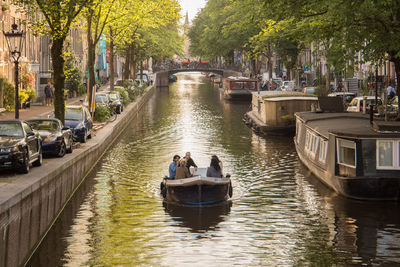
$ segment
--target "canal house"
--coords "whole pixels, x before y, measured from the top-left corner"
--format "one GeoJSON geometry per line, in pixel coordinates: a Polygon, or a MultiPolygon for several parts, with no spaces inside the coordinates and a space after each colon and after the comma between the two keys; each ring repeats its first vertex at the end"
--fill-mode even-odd
{"type": "Polygon", "coordinates": [[[390,200],[400,200],[400,122],[371,121],[368,115],[357,113],[332,113],[300,112],[296,114],[296,134],[294,141],[299,158],[314,175],[331,188],[342,195],[352,198],[361,199],[390,200]]]}
{"type": "Polygon", "coordinates": [[[283,134],[294,133],[295,129],[295,119],[294,114],[297,112],[306,111],[310,111],[312,105],[316,105],[318,102],[318,98],[313,96],[307,96],[299,92],[267,91],[263,91],[259,92],[253,92],[252,95],[251,111],[247,112],[244,117],[244,122],[256,132],[263,134],[283,134]]]}

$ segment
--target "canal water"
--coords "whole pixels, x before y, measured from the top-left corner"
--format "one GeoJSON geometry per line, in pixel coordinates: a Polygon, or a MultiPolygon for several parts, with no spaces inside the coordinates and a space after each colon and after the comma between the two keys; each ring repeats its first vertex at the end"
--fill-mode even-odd
{"type": "Polygon", "coordinates": [[[299,161],[291,137],[261,137],[254,134],[242,121],[242,117],[249,108],[249,103],[231,102],[225,101],[209,79],[199,73],[177,74],[179,80],[168,88],[159,89],[113,147],[98,164],[76,193],[29,262],[28,266],[271,266],[362,266],[387,266],[400,265],[400,205],[390,202],[360,202],[342,198],[323,185],[305,169],[299,161]],[[208,166],[211,155],[216,154],[223,162],[223,169],[232,175],[233,197],[232,202],[212,207],[202,208],[180,207],[163,204],[159,189],[161,178],[167,174],[168,166],[174,154],[182,155],[189,150],[198,166],[208,166]]]}

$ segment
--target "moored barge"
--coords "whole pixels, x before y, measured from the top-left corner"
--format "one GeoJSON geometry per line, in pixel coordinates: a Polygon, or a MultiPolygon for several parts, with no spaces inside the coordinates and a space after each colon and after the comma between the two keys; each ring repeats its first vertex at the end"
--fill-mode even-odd
{"type": "Polygon", "coordinates": [[[301,112],[296,114],[296,135],[294,139],[295,146],[300,159],[312,173],[324,183],[340,194],[352,198],[366,200],[393,200],[400,201],[400,122],[386,122],[377,121],[371,122],[368,115],[353,113],[327,113],[301,112]]]}

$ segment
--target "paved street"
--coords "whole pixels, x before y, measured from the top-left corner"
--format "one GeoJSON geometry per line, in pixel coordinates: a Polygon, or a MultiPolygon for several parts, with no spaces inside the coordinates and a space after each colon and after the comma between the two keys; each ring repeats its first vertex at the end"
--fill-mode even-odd
{"type": "MultiPolygon", "coordinates": [[[[40,117],[42,118],[46,117],[51,114],[54,110],[54,106],[53,106],[31,105],[31,107],[26,109],[20,109],[20,119],[25,120],[27,119],[40,117]]],[[[0,115],[0,120],[10,120],[15,118],[15,114],[13,110],[12,112],[5,112],[0,115]]],[[[84,96],[82,96],[75,98],[71,98],[66,101],[68,105],[73,104],[79,104],[80,100],[84,100],[84,96]]]]}

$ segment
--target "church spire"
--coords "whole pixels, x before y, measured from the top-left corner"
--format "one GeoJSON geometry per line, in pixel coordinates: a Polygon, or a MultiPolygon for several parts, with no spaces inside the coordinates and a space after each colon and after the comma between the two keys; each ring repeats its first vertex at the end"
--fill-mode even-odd
{"type": "Polygon", "coordinates": [[[189,23],[188,10],[186,13],[185,20],[184,24],[187,25],[189,25],[189,23]]]}

